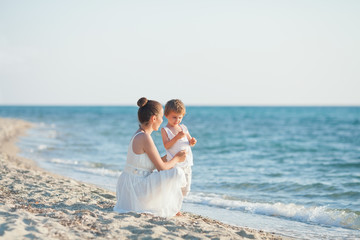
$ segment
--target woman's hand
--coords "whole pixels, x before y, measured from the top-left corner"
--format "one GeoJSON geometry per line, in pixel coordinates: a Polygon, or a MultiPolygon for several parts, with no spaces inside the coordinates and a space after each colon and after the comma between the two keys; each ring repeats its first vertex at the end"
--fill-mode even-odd
{"type": "Polygon", "coordinates": [[[184,162],[186,158],[186,151],[184,150],[180,151],[174,156],[178,158],[178,162],[184,162]]]}

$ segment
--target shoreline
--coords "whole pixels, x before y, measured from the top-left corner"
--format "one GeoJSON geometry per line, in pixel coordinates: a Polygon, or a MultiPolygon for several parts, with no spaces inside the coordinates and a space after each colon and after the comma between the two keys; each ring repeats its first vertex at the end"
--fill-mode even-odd
{"type": "Polygon", "coordinates": [[[289,239],[291,238],[248,228],[229,225],[222,222],[187,212],[183,212],[183,216],[166,219],[148,214],[141,214],[133,213],[119,214],[112,210],[116,200],[114,192],[86,183],[81,182],[45,171],[37,166],[35,161],[17,156],[18,150],[15,144],[19,136],[24,134],[31,124],[22,120],[0,118],[0,237],[6,239],[91,239],[96,238],[105,239],[132,239],[145,238],[152,239],[156,238],[167,239],[212,239],[216,238],[227,239],[289,239]]]}

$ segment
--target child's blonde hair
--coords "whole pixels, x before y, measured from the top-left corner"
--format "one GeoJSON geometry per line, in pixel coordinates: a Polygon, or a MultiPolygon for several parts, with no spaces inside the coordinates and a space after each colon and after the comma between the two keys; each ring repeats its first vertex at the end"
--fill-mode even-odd
{"type": "Polygon", "coordinates": [[[167,102],[165,106],[165,110],[164,115],[166,116],[172,111],[178,114],[182,114],[185,115],[186,111],[186,109],[184,103],[179,99],[172,99],[167,102]]]}

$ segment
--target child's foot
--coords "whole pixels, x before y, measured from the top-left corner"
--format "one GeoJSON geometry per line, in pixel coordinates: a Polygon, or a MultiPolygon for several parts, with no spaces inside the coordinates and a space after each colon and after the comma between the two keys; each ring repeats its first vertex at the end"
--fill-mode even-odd
{"type": "Polygon", "coordinates": [[[178,216],[182,216],[182,214],[183,213],[179,212],[175,215],[178,216]]]}

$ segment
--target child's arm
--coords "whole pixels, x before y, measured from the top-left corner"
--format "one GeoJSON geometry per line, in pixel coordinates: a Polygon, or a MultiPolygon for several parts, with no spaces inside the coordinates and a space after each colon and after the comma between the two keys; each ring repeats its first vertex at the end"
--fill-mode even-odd
{"type": "Polygon", "coordinates": [[[189,143],[191,147],[195,145],[197,142],[197,140],[193,137],[190,136],[190,134],[188,134],[188,140],[190,137],[189,143]]]}
{"type": "Polygon", "coordinates": [[[176,142],[177,141],[186,135],[185,134],[183,131],[178,133],[174,138],[170,140],[168,137],[166,130],[163,128],[162,127],[161,132],[163,143],[165,148],[168,149],[172,147],[176,142]]]}
{"type": "Polygon", "coordinates": [[[186,132],[186,135],[188,140],[191,147],[195,145],[197,141],[193,136],[192,138],[186,126],[184,125],[182,125],[182,126],[186,132]]]}

